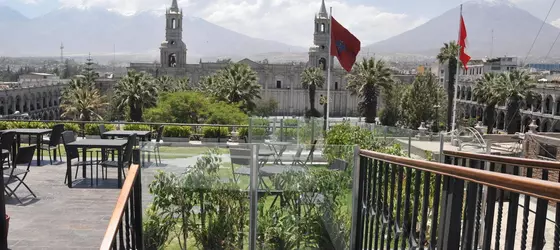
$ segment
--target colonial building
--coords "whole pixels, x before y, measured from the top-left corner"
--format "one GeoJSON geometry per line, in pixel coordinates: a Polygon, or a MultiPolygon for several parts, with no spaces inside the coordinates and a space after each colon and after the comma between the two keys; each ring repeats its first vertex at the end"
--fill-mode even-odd
{"type": "MultiPolygon", "coordinates": [[[[306,67],[321,67],[325,72],[325,79],[327,72],[327,58],[329,58],[328,44],[329,36],[329,17],[323,0],[319,12],[314,18],[314,46],[309,49],[309,59],[307,63],[274,64],[265,62],[257,62],[247,59],[239,61],[250,66],[258,75],[258,80],[262,87],[261,97],[265,100],[274,98],[278,103],[278,108],[275,115],[303,115],[306,110],[310,109],[307,90],[303,88],[300,76],[306,67]]],[[[166,20],[165,24],[166,34],[165,41],[160,44],[160,63],[131,63],[129,69],[148,72],[155,76],[166,75],[181,77],[189,77],[192,83],[198,83],[202,77],[211,75],[227,66],[226,62],[200,62],[196,64],[187,64],[187,48],[182,39],[183,35],[183,11],[178,8],[177,1],[173,0],[171,7],[166,12],[166,20]]],[[[358,115],[358,97],[350,95],[350,92],[346,90],[346,72],[341,68],[337,67],[333,64],[331,76],[330,111],[331,116],[353,116],[358,115]]],[[[326,85],[318,89],[316,94],[319,101],[319,96],[328,94],[326,85]]],[[[409,82],[411,77],[403,76],[402,82],[409,82]]],[[[317,100],[315,104],[317,110],[323,110],[317,100]]]]}
{"type": "Polygon", "coordinates": [[[21,76],[18,82],[0,82],[0,116],[7,117],[12,117],[24,115],[32,119],[54,120],[59,118],[60,114],[59,105],[59,100],[63,89],[66,85],[68,80],[63,80],[55,75],[43,73],[31,73],[21,76]]]}

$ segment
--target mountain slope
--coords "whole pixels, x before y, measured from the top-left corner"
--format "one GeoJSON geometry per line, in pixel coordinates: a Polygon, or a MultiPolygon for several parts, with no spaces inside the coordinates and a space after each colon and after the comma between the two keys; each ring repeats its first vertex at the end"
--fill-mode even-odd
{"type": "MultiPolygon", "coordinates": [[[[156,56],[160,44],[165,38],[165,17],[153,15],[149,13],[141,13],[131,16],[124,16],[116,13],[94,8],[85,10],[71,9],[66,8],[57,10],[46,15],[23,22],[0,26],[0,34],[14,34],[9,36],[16,39],[0,39],[0,55],[23,56],[46,56],[59,54],[59,46],[63,41],[66,54],[87,54],[112,53],[114,45],[118,53],[150,53],[156,56]]],[[[183,36],[189,50],[188,57],[213,56],[219,56],[248,55],[273,52],[305,51],[304,48],[284,44],[277,42],[254,38],[235,32],[213,24],[199,18],[185,16],[184,21],[184,27],[183,36]]]]}
{"type": "MultiPolygon", "coordinates": [[[[468,52],[474,57],[491,56],[513,55],[521,57],[525,57],[542,23],[542,20],[521,9],[505,1],[473,1],[463,4],[463,13],[468,33],[468,52]],[[492,29],[494,40],[492,47],[492,29]]],[[[444,42],[457,39],[459,16],[459,6],[435,18],[416,28],[366,47],[375,52],[384,54],[397,53],[404,53],[430,55],[435,56],[444,42]]],[[[560,29],[549,24],[545,24],[531,53],[531,57],[541,57],[546,55],[560,29]]],[[[560,44],[554,47],[551,55],[556,56],[560,54],[560,44]]]]}
{"type": "Polygon", "coordinates": [[[0,6],[0,24],[5,23],[9,23],[20,22],[28,20],[25,16],[15,10],[14,10],[9,7],[5,6],[0,6]]]}

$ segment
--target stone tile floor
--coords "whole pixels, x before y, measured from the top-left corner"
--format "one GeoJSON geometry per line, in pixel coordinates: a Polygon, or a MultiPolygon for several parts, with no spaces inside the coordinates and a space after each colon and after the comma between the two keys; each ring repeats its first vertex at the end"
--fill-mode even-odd
{"type": "MultiPolygon", "coordinates": [[[[10,249],[99,249],[102,240],[120,191],[116,184],[116,170],[109,169],[109,179],[105,181],[100,181],[99,185],[90,186],[90,179],[81,179],[81,170],[79,171],[78,180],[74,181],[75,187],[71,189],[64,184],[64,179],[66,168],[66,163],[42,166],[32,166],[30,173],[25,181],[38,197],[35,198],[22,186],[16,192],[24,204],[20,204],[14,197],[6,197],[6,211],[10,217],[9,234],[8,241],[10,249]]],[[[143,204],[145,208],[151,200],[148,191],[148,186],[157,170],[180,172],[185,170],[187,166],[194,164],[197,157],[164,160],[163,165],[158,167],[154,166],[142,169],[143,197],[143,204]]]]}

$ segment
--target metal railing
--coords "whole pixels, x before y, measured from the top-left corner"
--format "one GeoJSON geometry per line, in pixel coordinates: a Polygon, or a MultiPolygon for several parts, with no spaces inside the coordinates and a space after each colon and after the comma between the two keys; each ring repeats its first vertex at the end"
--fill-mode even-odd
{"type": "Polygon", "coordinates": [[[136,249],[140,250],[144,248],[143,237],[143,230],[142,218],[143,212],[142,208],[141,177],[141,171],[139,165],[133,164],[128,171],[128,174],[118,198],[117,203],[110,220],[101,245],[100,250],[119,249],[136,249]]]}
{"type": "MultiPolygon", "coordinates": [[[[466,158],[454,157],[448,151],[445,160],[446,164],[418,160],[361,150],[359,157],[359,163],[355,169],[353,193],[354,204],[353,211],[353,231],[351,235],[351,249],[444,249],[448,250],[463,249],[526,249],[528,245],[533,249],[542,249],[546,243],[545,236],[552,238],[554,249],[558,249],[560,240],[560,212],[557,208],[560,204],[560,183],[546,181],[545,173],[542,180],[507,174],[504,167],[497,173],[493,156],[473,154],[466,158]],[[552,201],[557,205],[548,209],[555,211],[555,219],[547,219],[547,204],[552,201]],[[509,195],[506,221],[502,224],[502,215],[507,191],[509,195]],[[518,215],[518,200],[523,195],[525,199],[522,216],[518,215]],[[530,209],[535,207],[536,200],[536,214],[529,214],[530,209]],[[544,233],[554,231],[552,236],[544,233]],[[515,232],[520,230],[521,234],[515,232]]],[[[518,165],[512,169],[515,173],[521,167],[530,169],[544,162],[514,158],[500,157],[500,162],[518,165]]]]}

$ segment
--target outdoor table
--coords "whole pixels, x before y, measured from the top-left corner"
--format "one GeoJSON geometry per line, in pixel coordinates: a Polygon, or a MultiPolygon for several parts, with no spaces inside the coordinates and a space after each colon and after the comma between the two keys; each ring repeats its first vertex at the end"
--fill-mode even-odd
{"type": "MultiPolygon", "coordinates": [[[[40,147],[41,147],[43,136],[52,132],[52,129],[12,129],[10,130],[5,130],[2,132],[15,132],[16,134],[16,142],[17,146],[15,145],[14,144],[13,149],[14,155],[15,155],[21,144],[21,135],[36,136],[37,154],[37,166],[41,166],[42,156],[42,151],[40,147]]],[[[55,162],[56,160],[56,149],[55,149],[53,158],[55,162]]]]}
{"type": "Polygon", "coordinates": [[[290,142],[281,142],[275,141],[273,142],[266,142],[264,143],[268,144],[270,148],[274,151],[275,155],[275,157],[274,164],[278,164],[282,165],[282,161],[281,158],[284,152],[290,144],[291,145],[293,144],[290,142]],[[276,148],[279,147],[280,147],[280,149],[276,148]]]}
{"type": "MultiPolygon", "coordinates": [[[[127,140],[120,140],[98,139],[84,139],[67,144],[66,147],[74,147],[78,149],[82,149],[82,162],[87,158],[87,149],[100,149],[104,152],[106,150],[116,150],[118,155],[117,160],[119,166],[118,173],[118,188],[122,188],[122,180],[123,178],[121,168],[123,168],[123,155],[124,149],[127,144],[127,140]]],[[[70,189],[72,186],[72,176],[71,159],[67,159],[68,186],[70,189]]],[[[86,172],[87,168],[85,164],[83,166],[83,178],[86,178],[86,172]]],[[[106,157],[104,153],[102,153],[102,157],[106,157]]]]}
{"type": "Polygon", "coordinates": [[[274,165],[270,166],[265,166],[260,168],[260,173],[261,171],[264,175],[271,176],[281,174],[287,172],[304,172],[307,170],[303,167],[297,166],[274,165]]]}
{"type": "MultiPolygon", "coordinates": [[[[102,136],[109,138],[115,139],[115,137],[124,137],[128,138],[130,136],[134,134],[143,142],[148,141],[151,139],[151,131],[128,131],[112,130],[114,131],[109,131],[105,132],[102,136]]],[[[144,167],[144,153],[142,153],[142,164],[144,167]]],[[[151,155],[152,154],[148,153],[148,162],[150,161],[151,155]]],[[[144,147],[143,143],[139,143],[140,147],[144,147]]]]}

